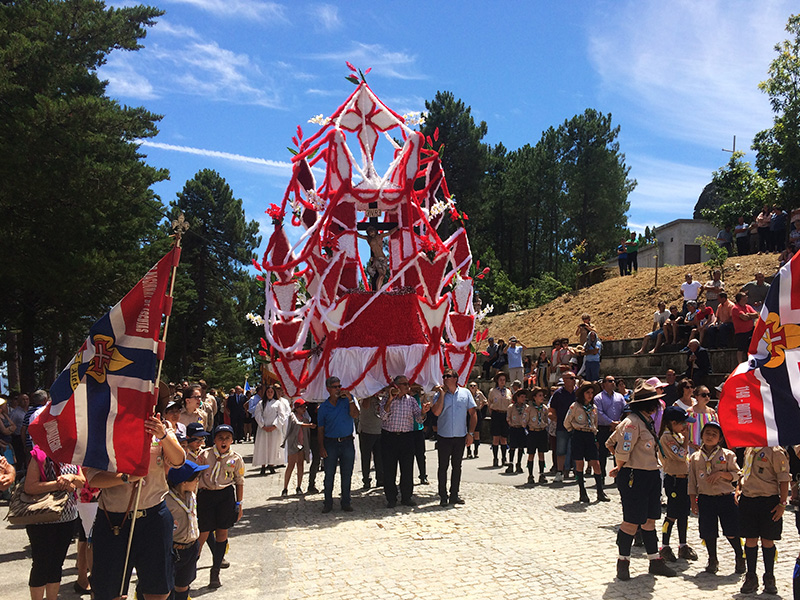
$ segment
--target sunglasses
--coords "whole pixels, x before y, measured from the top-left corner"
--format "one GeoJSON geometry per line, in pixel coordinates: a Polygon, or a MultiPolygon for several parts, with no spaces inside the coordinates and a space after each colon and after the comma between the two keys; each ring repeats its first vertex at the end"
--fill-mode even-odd
{"type": "Polygon", "coordinates": [[[711,395],[708,393],[701,393],[697,395],[701,397],[707,397],[711,395]]]}
{"type": "Polygon", "coordinates": [[[457,376],[451,375],[443,375],[443,379],[451,378],[455,378],[457,376]]]}

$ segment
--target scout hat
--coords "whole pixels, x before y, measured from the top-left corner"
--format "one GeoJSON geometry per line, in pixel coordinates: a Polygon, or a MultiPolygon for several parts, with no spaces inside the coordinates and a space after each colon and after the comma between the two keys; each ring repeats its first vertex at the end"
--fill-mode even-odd
{"type": "Polygon", "coordinates": [[[575,396],[578,401],[582,403],[583,396],[584,392],[588,389],[592,389],[594,396],[599,392],[599,385],[593,382],[585,381],[579,386],[575,392],[575,396]]]}
{"type": "Polygon", "coordinates": [[[644,381],[638,381],[634,389],[631,400],[629,402],[631,405],[651,400],[662,398],[665,394],[657,388],[644,381]]]}
{"type": "Polygon", "coordinates": [[[232,435],[234,435],[234,431],[232,426],[225,424],[221,424],[214,429],[213,433],[214,439],[218,435],[223,432],[228,432],[232,435]]]}
{"type": "Polygon", "coordinates": [[[210,435],[210,433],[204,430],[203,425],[197,421],[186,426],[186,437],[190,439],[195,438],[206,437],[210,435]]]}
{"type": "Polygon", "coordinates": [[[673,405],[665,408],[663,412],[662,421],[669,421],[694,423],[696,422],[696,418],[688,414],[686,410],[679,406],[673,405]]]}
{"type": "Polygon", "coordinates": [[[512,335],[509,339],[509,343],[514,343],[518,342],[518,340],[516,336],[512,335]]]}
{"type": "Polygon", "coordinates": [[[209,468],[209,465],[199,465],[187,459],[181,467],[170,469],[167,476],[168,482],[170,485],[174,486],[194,478],[201,472],[209,468]]]}

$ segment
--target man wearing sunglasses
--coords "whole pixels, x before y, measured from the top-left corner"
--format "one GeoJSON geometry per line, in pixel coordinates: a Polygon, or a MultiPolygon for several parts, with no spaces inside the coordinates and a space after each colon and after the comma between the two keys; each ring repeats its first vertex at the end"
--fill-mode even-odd
{"type": "Polygon", "coordinates": [[[323,513],[329,513],[332,509],[333,501],[332,496],[337,463],[340,467],[341,485],[341,507],[343,511],[352,512],[351,497],[351,480],[355,458],[355,452],[353,435],[354,429],[354,419],[359,418],[359,410],[354,399],[350,393],[343,390],[339,378],[330,376],[325,382],[329,398],[319,406],[317,414],[318,444],[319,455],[324,459],[324,496],[323,513]]]}
{"type": "Polygon", "coordinates": [[[469,390],[458,385],[458,375],[455,370],[448,368],[442,373],[444,388],[437,386],[433,391],[438,392],[431,410],[438,418],[438,478],[440,505],[444,506],[464,503],[459,494],[464,448],[472,443],[472,432],[477,428],[477,412],[475,400],[469,390]],[[452,465],[452,471],[449,496],[447,489],[447,477],[448,465],[452,465]],[[469,426],[466,424],[469,417],[469,426]]]}

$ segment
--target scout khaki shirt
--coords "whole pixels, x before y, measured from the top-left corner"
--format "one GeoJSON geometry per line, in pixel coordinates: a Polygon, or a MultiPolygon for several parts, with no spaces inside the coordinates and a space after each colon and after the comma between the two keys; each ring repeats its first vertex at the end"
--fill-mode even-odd
{"type": "Polygon", "coordinates": [[[687,476],[689,468],[688,457],[689,457],[688,446],[688,438],[680,434],[676,435],[667,430],[665,430],[660,439],[663,452],[662,461],[664,475],[679,476],[687,476]]]}
{"type": "Polygon", "coordinates": [[[211,447],[202,451],[198,457],[197,465],[208,465],[209,469],[204,470],[199,477],[199,489],[218,490],[234,484],[243,485],[245,468],[243,459],[239,454],[231,450],[226,454],[217,458],[216,447],[211,447]]]}
{"type": "Polygon", "coordinates": [[[716,496],[730,494],[739,478],[739,470],[735,454],[730,450],[718,447],[710,455],[706,455],[702,448],[691,455],[689,461],[689,470],[688,493],[692,495],[705,495],[716,496]],[[709,483],[707,477],[715,472],[733,472],[733,480],[718,479],[713,483],[709,483]]]}
{"type": "Polygon", "coordinates": [[[206,411],[199,407],[195,412],[191,413],[187,412],[184,407],[181,411],[177,421],[185,426],[196,422],[202,424],[205,430],[208,430],[206,423],[207,419],[206,411]]]}
{"type": "MultiPolygon", "coordinates": [[[[166,473],[169,468],[182,466],[183,462],[177,465],[172,465],[163,454],[161,443],[157,438],[153,437],[150,446],[150,459],[148,473],[139,483],[142,487],[138,508],[142,510],[158,505],[168,493],[166,473]]],[[[111,512],[120,513],[132,510],[133,504],[130,499],[135,492],[135,485],[131,483],[102,489],[99,498],[99,508],[111,512]]],[[[91,480],[100,470],[88,467],[84,469],[87,481],[91,486],[91,480]]]]}
{"type": "Polygon", "coordinates": [[[645,423],[637,415],[629,415],[619,424],[607,443],[607,447],[613,448],[615,457],[625,462],[624,467],[643,470],[659,470],[658,450],[656,441],[645,423]]]}
{"type": "Polygon", "coordinates": [[[764,497],[780,495],[780,482],[789,482],[791,478],[789,467],[789,460],[787,452],[780,446],[773,447],[749,447],[745,449],[744,465],[741,484],[742,494],[748,497],[764,497]]]}
{"type": "Polygon", "coordinates": [[[567,431],[577,430],[596,433],[598,429],[597,425],[598,421],[597,410],[593,405],[588,413],[586,409],[581,403],[574,402],[569,408],[564,421],[564,426],[567,431]]]}
{"type": "Polygon", "coordinates": [[[526,423],[529,430],[534,431],[538,431],[546,429],[549,423],[548,408],[547,404],[536,405],[535,403],[529,406],[527,410],[526,423]]]}
{"type": "Polygon", "coordinates": [[[184,544],[191,543],[199,538],[199,527],[197,519],[196,504],[196,498],[194,492],[186,492],[182,497],[171,490],[165,499],[167,506],[171,513],[174,521],[173,538],[173,543],[184,544]]]}
{"type": "Polygon", "coordinates": [[[507,421],[510,427],[524,428],[527,423],[527,408],[523,405],[519,411],[515,404],[511,404],[507,409],[507,421]]]}
{"type": "Polygon", "coordinates": [[[512,398],[511,390],[507,388],[500,389],[495,387],[490,390],[488,398],[488,405],[490,410],[506,412],[507,408],[511,404],[512,398]]]}

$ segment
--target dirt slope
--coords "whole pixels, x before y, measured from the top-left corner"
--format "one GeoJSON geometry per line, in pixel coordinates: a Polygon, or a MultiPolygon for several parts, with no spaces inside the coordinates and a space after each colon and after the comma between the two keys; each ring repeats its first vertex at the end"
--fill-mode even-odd
{"type": "MultiPolygon", "coordinates": [[[[476,327],[480,331],[489,327],[489,335],[507,340],[512,335],[516,335],[524,345],[530,347],[550,345],[554,337],[569,337],[572,342],[582,313],[589,312],[602,340],[640,337],[651,330],[652,317],[659,299],[664,299],[668,306],[673,303],[680,305],[682,301],[680,287],[687,272],[691,272],[695,280],[704,283],[710,279],[709,269],[703,264],[663,267],[658,269],[658,287],[654,286],[655,268],[640,269],[637,275],[621,278],[617,275],[600,283],[573,293],[563,295],[551,302],[538,308],[489,317],[476,327]]],[[[724,278],[731,301],[742,285],[752,280],[755,270],[761,270],[769,280],[778,269],[778,254],[731,257],[726,263],[724,278]]],[[[485,348],[486,343],[481,341],[478,350],[485,348]]]]}

